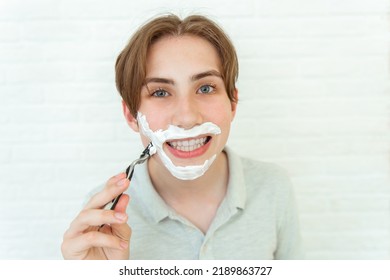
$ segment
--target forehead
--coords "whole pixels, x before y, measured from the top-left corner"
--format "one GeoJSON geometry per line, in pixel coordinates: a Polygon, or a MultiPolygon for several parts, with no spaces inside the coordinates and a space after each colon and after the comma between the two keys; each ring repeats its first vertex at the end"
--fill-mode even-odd
{"type": "Polygon", "coordinates": [[[166,36],[153,43],[148,50],[147,61],[147,73],[166,70],[167,71],[172,68],[179,70],[186,70],[193,69],[193,71],[203,71],[207,68],[218,70],[221,71],[221,60],[215,47],[208,41],[200,37],[191,35],[183,35],[179,36],[166,36]]]}

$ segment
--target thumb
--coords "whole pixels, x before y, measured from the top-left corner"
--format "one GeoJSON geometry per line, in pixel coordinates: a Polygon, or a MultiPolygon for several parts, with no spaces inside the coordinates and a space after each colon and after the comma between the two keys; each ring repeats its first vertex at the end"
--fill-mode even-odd
{"type": "Polygon", "coordinates": [[[123,193],[119,199],[119,200],[116,205],[114,210],[117,212],[125,213],[130,199],[129,196],[129,195],[123,193]]]}

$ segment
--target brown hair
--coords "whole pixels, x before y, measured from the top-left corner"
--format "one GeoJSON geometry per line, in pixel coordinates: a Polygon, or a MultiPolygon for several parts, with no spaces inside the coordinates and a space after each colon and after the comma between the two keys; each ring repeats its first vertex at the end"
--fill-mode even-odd
{"type": "Polygon", "coordinates": [[[134,117],[136,117],[137,112],[140,105],[140,93],[145,81],[146,71],[146,63],[147,53],[151,45],[159,39],[165,36],[169,36],[192,35],[200,37],[211,43],[216,49],[220,57],[222,68],[222,75],[228,96],[231,102],[237,102],[235,94],[235,85],[238,75],[238,62],[235,48],[226,34],[215,22],[203,16],[197,15],[189,16],[182,20],[176,15],[170,14],[155,18],[144,25],[135,33],[126,46],[118,56],[115,67],[116,75],[116,86],[120,94],[134,117]]]}

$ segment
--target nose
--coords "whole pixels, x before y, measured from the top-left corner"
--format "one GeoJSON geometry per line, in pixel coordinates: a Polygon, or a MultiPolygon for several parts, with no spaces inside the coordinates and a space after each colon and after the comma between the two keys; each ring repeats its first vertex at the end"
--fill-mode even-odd
{"type": "Polygon", "coordinates": [[[202,123],[203,121],[201,112],[201,108],[199,108],[199,105],[195,99],[195,98],[190,95],[185,95],[187,96],[182,96],[178,98],[173,117],[172,123],[175,125],[184,129],[189,129],[193,127],[202,123]]]}

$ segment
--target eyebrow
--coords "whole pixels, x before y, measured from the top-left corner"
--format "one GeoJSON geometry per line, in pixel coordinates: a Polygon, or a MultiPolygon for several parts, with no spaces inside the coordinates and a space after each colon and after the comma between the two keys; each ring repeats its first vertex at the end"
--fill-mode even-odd
{"type": "Polygon", "coordinates": [[[207,71],[197,74],[196,74],[191,77],[191,81],[196,81],[201,79],[205,77],[214,76],[221,78],[222,78],[222,76],[218,71],[214,70],[209,70],[211,71],[207,71]]]}
{"type": "MultiPolygon", "coordinates": [[[[196,74],[192,76],[191,76],[190,80],[192,81],[196,81],[206,77],[213,76],[220,78],[222,78],[222,75],[216,70],[209,70],[211,71],[207,71],[196,74]]],[[[174,80],[165,78],[153,77],[149,78],[146,78],[145,81],[145,85],[147,85],[149,83],[158,83],[169,84],[174,85],[175,84],[174,80]]]]}
{"type": "Polygon", "coordinates": [[[145,81],[145,85],[147,85],[149,83],[159,83],[170,84],[174,85],[175,84],[173,80],[164,78],[151,77],[153,78],[146,78],[145,81]]]}

